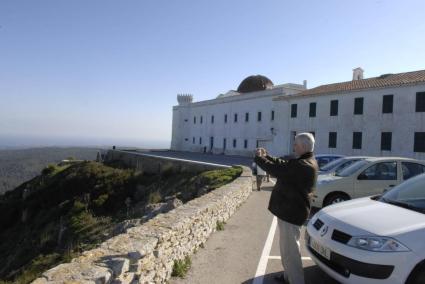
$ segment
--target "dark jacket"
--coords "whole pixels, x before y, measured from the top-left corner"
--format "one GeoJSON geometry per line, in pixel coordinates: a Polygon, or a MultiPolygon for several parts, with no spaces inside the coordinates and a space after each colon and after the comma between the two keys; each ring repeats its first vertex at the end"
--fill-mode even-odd
{"type": "Polygon", "coordinates": [[[276,216],[282,220],[300,226],[306,221],[309,215],[311,206],[311,196],[317,180],[318,165],[312,152],[308,152],[298,158],[286,160],[269,156],[263,157],[255,156],[255,162],[269,174],[276,177],[277,181],[272,192],[268,209],[276,216]]]}

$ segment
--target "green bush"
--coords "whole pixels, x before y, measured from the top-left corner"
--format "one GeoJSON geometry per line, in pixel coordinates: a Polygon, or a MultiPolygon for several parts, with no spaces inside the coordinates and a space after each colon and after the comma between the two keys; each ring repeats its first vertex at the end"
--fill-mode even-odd
{"type": "Polygon", "coordinates": [[[185,277],[192,264],[191,259],[189,256],[187,256],[182,260],[176,260],[174,263],[173,267],[172,276],[177,277],[181,277],[181,278],[185,277]]]}
{"type": "Polygon", "coordinates": [[[148,199],[148,203],[150,204],[154,204],[158,203],[162,201],[162,197],[160,192],[159,191],[155,191],[151,193],[150,192],[148,199]]]}
{"type": "Polygon", "coordinates": [[[211,189],[214,189],[222,186],[232,181],[238,177],[239,177],[242,172],[242,168],[238,167],[234,167],[226,169],[209,171],[205,172],[200,175],[202,185],[209,185],[211,189]]]}
{"type": "Polygon", "coordinates": [[[222,231],[224,230],[224,226],[226,223],[222,221],[217,221],[216,223],[216,227],[217,231],[222,231]]]}
{"type": "Polygon", "coordinates": [[[49,175],[55,172],[57,168],[57,166],[53,164],[49,164],[46,168],[43,169],[41,173],[43,174],[41,175],[49,175]]]}
{"type": "MultiPolygon", "coordinates": [[[[74,165],[61,167],[50,165],[44,170],[42,175],[31,180],[4,195],[0,199],[0,281],[13,281],[13,283],[29,283],[51,266],[68,261],[77,256],[79,252],[90,249],[104,240],[106,234],[111,231],[115,224],[127,218],[126,198],[135,200],[136,188],[146,188],[138,191],[137,203],[147,204],[161,202],[165,196],[178,196],[185,202],[194,197],[200,186],[208,186],[210,190],[221,186],[239,176],[241,172],[241,168],[231,168],[195,174],[183,172],[175,175],[169,169],[161,175],[140,174],[131,169],[114,168],[95,162],[82,162],[74,165]],[[22,210],[27,210],[28,217],[25,223],[21,222],[22,210]],[[22,200],[23,190],[29,190],[29,195],[22,200]],[[58,244],[58,235],[62,230],[62,237],[58,244]],[[182,193],[188,193],[181,198],[182,193]]],[[[184,275],[190,265],[190,257],[175,263],[175,274],[184,275]]]]}
{"type": "Polygon", "coordinates": [[[32,282],[36,278],[40,277],[43,272],[54,266],[61,261],[61,257],[57,252],[52,254],[44,255],[39,255],[31,261],[31,263],[28,267],[24,269],[18,277],[13,280],[13,283],[20,284],[24,284],[32,282]]]}
{"type": "Polygon", "coordinates": [[[97,207],[102,207],[109,197],[109,195],[107,194],[103,194],[98,197],[98,198],[93,201],[93,204],[97,207]]]}

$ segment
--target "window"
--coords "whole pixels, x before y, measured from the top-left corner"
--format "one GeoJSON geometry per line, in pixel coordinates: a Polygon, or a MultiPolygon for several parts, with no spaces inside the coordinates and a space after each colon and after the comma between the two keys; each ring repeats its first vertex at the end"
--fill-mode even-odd
{"type": "Polygon", "coordinates": [[[195,125],[196,123],[196,115],[193,120],[194,122],[195,125]]]}
{"type": "Polygon", "coordinates": [[[384,95],[383,98],[382,113],[393,113],[393,95],[384,95]]]}
{"type": "Polygon", "coordinates": [[[338,114],[338,100],[331,100],[330,105],[330,116],[337,116],[338,114]]]}
{"type": "Polygon", "coordinates": [[[192,142],[194,145],[195,143],[195,137],[193,137],[192,142]]]}
{"type": "Polygon", "coordinates": [[[257,121],[261,121],[262,117],[262,113],[260,112],[258,112],[257,117],[257,121]]]}
{"type": "Polygon", "coordinates": [[[406,180],[417,175],[421,174],[425,172],[425,166],[420,164],[408,162],[402,162],[402,166],[403,180],[406,180]]]}
{"type": "Polygon", "coordinates": [[[297,104],[291,104],[291,116],[292,118],[297,117],[297,104]]]}
{"type": "Polygon", "coordinates": [[[312,103],[310,103],[309,112],[309,117],[316,117],[316,103],[314,102],[312,103]]]}
{"type": "Polygon", "coordinates": [[[202,142],[202,137],[200,137],[199,139],[199,143],[201,146],[202,142]]]}
{"type": "Polygon", "coordinates": [[[425,112],[425,92],[417,92],[416,95],[416,112],[425,112]]]}
{"type": "Polygon", "coordinates": [[[274,121],[275,113],[273,109],[271,112],[271,121],[274,121]]]}
{"type": "Polygon", "coordinates": [[[236,148],[237,144],[237,140],[235,139],[233,139],[233,148],[236,148]]]}
{"type": "Polygon", "coordinates": [[[246,138],[244,141],[244,148],[246,149],[248,146],[248,141],[246,138]]]}
{"type": "Polygon", "coordinates": [[[391,151],[392,137],[392,132],[382,132],[381,135],[381,151],[391,151]]]}
{"type": "Polygon", "coordinates": [[[362,132],[353,132],[353,143],[352,148],[355,149],[361,149],[362,147],[362,132]]]}
{"type": "Polygon", "coordinates": [[[227,144],[226,146],[227,142],[225,137],[223,140],[223,148],[225,151],[227,144]]]}
{"type": "Polygon", "coordinates": [[[249,113],[247,113],[249,112],[245,113],[245,122],[248,122],[249,120],[249,113]]]}
{"type": "Polygon", "coordinates": [[[362,115],[363,113],[363,97],[358,97],[360,98],[355,98],[354,103],[354,114],[357,115],[362,115]]]}
{"type": "Polygon", "coordinates": [[[358,177],[359,180],[397,180],[397,163],[395,162],[382,162],[371,166],[361,173],[358,177]]]}
{"type": "Polygon", "coordinates": [[[234,122],[237,122],[238,120],[238,114],[234,114],[234,122]]]}
{"type": "Polygon", "coordinates": [[[211,122],[213,125],[214,121],[214,115],[212,115],[211,118],[211,122]]]}
{"type": "Polygon", "coordinates": [[[425,152],[425,132],[415,132],[414,137],[414,152],[425,152]]]}
{"type": "Polygon", "coordinates": [[[331,148],[336,148],[337,144],[337,132],[329,132],[329,138],[328,147],[331,148]]]}
{"type": "Polygon", "coordinates": [[[225,114],[224,118],[224,122],[227,123],[227,114],[225,114]]]}
{"type": "Polygon", "coordinates": [[[203,122],[203,116],[201,116],[200,119],[200,124],[204,123],[203,122]]]}
{"type": "Polygon", "coordinates": [[[370,163],[370,162],[364,160],[360,160],[353,163],[352,164],[352,165],[346,167],[339,171],[335,173],[336,176],[343,177],[347,177],[352,175],[362,168],[366,165],[370,163]]]}
{"type": "Polygon", "coordinates": [[[188,138],[185,138],[185,141],[188,141],[188,138]]]}

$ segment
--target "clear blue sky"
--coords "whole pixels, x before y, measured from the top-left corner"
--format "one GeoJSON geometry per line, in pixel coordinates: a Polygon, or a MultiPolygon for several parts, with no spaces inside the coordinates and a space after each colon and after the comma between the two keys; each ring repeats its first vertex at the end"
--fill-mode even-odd
{"type": "Polygon", "coordinates": [[[172,106],[177,104],[176,93],[192,93],[196,101],[210,99],[231,89],[236,89],[241,80],[251,74],[264,74],[277,84],[290,82],[299,83],[306,79],[310,88],[322,84],[350,80],[353,68],[360,66],[365,70],[365,77],[383,74],[425,69],[425,1],[369,0],[346,1],[340,0],[305,1],[197,0],[106,1],[82,0],[63,1],[59,0],[40,1],[0,0],[0,144],[21,139],[21,143],[121,144],[139,144],[143,141],[161,142],[166,146],[171,140],[172,106]]]}

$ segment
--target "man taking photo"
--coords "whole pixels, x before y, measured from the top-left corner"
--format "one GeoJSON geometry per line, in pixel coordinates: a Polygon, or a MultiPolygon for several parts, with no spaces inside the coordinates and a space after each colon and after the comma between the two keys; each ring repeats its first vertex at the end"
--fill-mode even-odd
{"type": "Polygon", "coordinates": [[[280,249],[282,264],[285,272],[275,278],[282,283],[299,284],[304,284],[304,275],[298,242],[299,243],[301,227],[305,222],[309,216],[311,205],[311,195],[315,186],[317,178],[318,166],[313,154],[315,140],[312,134],[308,133],[301,133],[295,136],[294,147],[294,151],[296,158],[287,160],[269,156],[265,148],[257,148],[255,159],[256,163],[269,174],[277,178],[277,181],[272,192],[268,208],[278,219],[278,224],[280,235],[280,249]]]}

